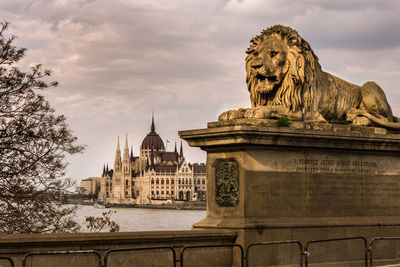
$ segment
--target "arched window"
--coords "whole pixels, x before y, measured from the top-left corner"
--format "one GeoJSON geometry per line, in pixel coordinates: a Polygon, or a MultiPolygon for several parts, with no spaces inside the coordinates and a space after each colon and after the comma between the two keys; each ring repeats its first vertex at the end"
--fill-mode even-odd
{"type": "Polygon", "coordinates": [[[166,184],[169,185],[169,179],[166,179],[166,184]]]}
{"type": "Polygon", "coordinates": [[[161,182],[161,184],[164,184],[164,179],[162,177],[161,182]]]}
{"type": "Polygon", "coordinates": [[[154,178],[151,179],[151,184],[154,184],[154,178]]]}
{"type": "Polygon", "coordinates": [[[129,181],[127,180],[126,180],[125,185],[128,186],[129,185],[129,181]]]}
{"type": "Polygon", "coordinates": [[[172,179],[171,182],[172,185],[174,185],[174,179],[172,179]]]}
{"type": "Polygon", "coordinates": [[[188,184],[188,179],[186,178],[185,184],[188,184]]]}
{"type": "Polygon", "coordinates": [[[178,184],[181,184],[181,179],[179,177],[178,182],[178,184]]]}
{"type": "Polygon", "coordinates": [[[205,179],[202,179],[202,183],[204,186],[205,182],[205,179]]]}
{"type": "Polygon", "coordinates": [[[157,177],[156,182],[156,184],[159,184],[159,179],[157,177]]]}

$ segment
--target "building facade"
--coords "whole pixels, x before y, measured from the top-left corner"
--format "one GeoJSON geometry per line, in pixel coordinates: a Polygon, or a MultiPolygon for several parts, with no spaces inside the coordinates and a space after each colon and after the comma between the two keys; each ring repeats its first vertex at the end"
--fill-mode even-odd
{"type": "Polygon", "coordinates": [[[118,138],[113,170],[109,169],[107,164],[103,169],[102,179],[99,181],[100,189],[98,196],[99,200],[106,203],[135,204],[159,204],[183,201],[205,201],[206,181],[206,167],[204,163],[200,164],[191,164],[186,161],[183,152],[182,142],[181,142],[179,154],[176,145],[173,152],[166,151],[162,138],[155,132],[154,117],[152,120],[150,131],[142,142],[138,156],[133,156],[133,149],[129,150],[128,141],[127,136],[122,154],[118,138]]]}
{"type": "Polygon", "coordinates": [[[82,194],[84,195],[93,196],[97,196],[100,190],[100,186],[102,178],[103,177],[89,177],[87,178],[82,180],[80,184],[80,186],[82,190],[82,194]]]}

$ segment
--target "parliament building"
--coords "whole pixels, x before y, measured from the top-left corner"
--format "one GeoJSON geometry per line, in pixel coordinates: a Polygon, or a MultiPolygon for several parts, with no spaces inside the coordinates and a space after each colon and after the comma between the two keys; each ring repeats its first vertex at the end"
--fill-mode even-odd
{"type": "Polygon", "coordinates": [[[166,151],[162,138],[155,132],[154,116],[152,120],[150,131],[143,140],[140,149],[139,156],[133,156],[133,149],[129,150],[127,136],[126,138],[122,156],[120,147],[119,138],[118,139],[113,169],[109,169],[108,165],[103,167],[103,173],[101,179],[99,179],[100,187],[98,194],[98,200],[105,203],[134,204],[160,204],[184,201],[205,201],[206,179],[206,167],[204,163],[200,164],[191,164],[186,161],[183,152],[182,142],[181,141],[179,154],[175,143],[174,152],[166,151]]]}

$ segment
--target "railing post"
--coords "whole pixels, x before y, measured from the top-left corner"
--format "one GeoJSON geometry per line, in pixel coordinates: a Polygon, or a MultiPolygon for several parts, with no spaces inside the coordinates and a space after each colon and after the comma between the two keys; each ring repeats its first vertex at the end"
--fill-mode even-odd
{"type": "Polygon", "coordinates": [[[365,267],[368,267],[368,260],[369,262],[370,260],[369,265],[372,266],[372,252],[370,246],[366,251],[365,267]]]}
{"type": "Polygon", "coordinates": [[[305,267],[308,267],[308,258],[310,255],[307,250],[308,248],[307,246],[306,249],[303,254],[304,254],[304,259],[305,267]]]}

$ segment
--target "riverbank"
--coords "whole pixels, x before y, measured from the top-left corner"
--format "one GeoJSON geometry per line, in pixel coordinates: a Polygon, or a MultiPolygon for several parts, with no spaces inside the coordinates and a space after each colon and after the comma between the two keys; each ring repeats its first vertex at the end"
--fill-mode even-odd
{"type": "MultiPolygon", "coordinates": [[[[108,208],[131,208],[152,209],[158,209],[179,210],[206,210],[206,203],[204,202],[186,202],[178,203],[150,204],[129,204],[111,203],[107,203],[97,202],[107,207],[108,208]]],[[[95,202],[89,201],[78,201],[78,203],[76,204],[82,205],[93,206],[95,202]]]]}
{"type": "Polygon", "coordinates": [[[160,209],[181,210],[206,210],[206,206],[205,203],[203,204],[187,203],[189,204],[160,204],[162,205],[154,204],[124,204],[110,203],[106,203],[107,207],[122,208],[131,208],[152,209],[160,209]]]}

